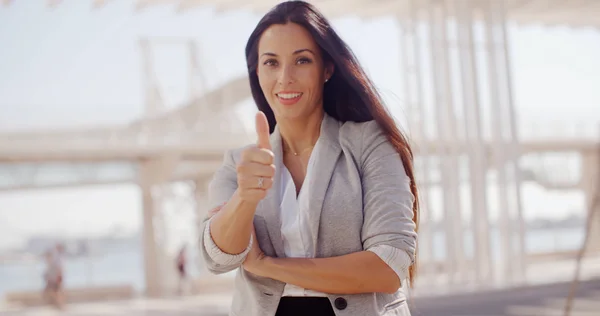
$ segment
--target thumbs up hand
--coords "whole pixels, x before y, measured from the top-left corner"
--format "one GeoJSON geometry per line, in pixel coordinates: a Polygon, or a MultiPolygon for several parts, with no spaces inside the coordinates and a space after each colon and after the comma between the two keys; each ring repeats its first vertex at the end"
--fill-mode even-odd
{"type": "Polygon", "coordinates": [[[246,148],[242,153],[241,158],[237,166],[238,193],[241,199],[247,201],[257,203],[264,199],[268,191],[272,186],[275,173],[274,159],[274,155],[272,151],[269,136],[269,124],[264,112],[258,112],[256,116],[256,122],[257,144],[246,148]]]}

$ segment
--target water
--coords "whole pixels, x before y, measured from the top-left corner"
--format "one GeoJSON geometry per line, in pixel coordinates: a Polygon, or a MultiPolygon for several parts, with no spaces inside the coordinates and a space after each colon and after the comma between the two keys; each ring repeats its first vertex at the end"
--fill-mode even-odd
{"type": "MultiPolygon", "coordinates": [[[[66,274],[65,286],[70,288],[77,287],[124,284],[132,285],[140,293],[144,287],[143,257],[140,248],[109,252],[103,255],[90,258],[71,258],[64,261],[66,274]]],[[[527,253],[538,253],[571,250],[577,249],[583,241],[584,233],[581,228],[562,228],[558,229],[541,229],[528,231],[526,238],[527,253]]],[[[45,265],[40,261],[27,263],[8,263],[0,264],[0,297],[11,291],[33,291],[43,289],[42,277],[45,265]]],[[[434,235],[434,258],[443,259],[445,255],[444,234],[440,232],[434,235]]],[[[190,274],[195,275],[200,274],[197,263],[198,258],[197,253],[190,251],[190,274]]],[[[468,256],[472,251],[468,236],[465,240],[465,252],[468,256]]],[[[499,250],[497,238],[492,238],[492,250],[499,250]]]]}
{"type": "MultiPolygon", "coordinates": [[[[143,264],[141,251],[135,249],[125,252],[106,253],[106,255],[88,258],[71,258],[64,260],[65,274],[65,278],[64,283],[66,287],[78,287],[123,284],[131,284],[138,290],[142,289],[144,284],[143,277],[143,264]]],[[[45,267],[45,263],[41,261],[22,263],[10,263],[0,264],[0,297],[9,291],[23,291],[38,290],[44,288],[44,283],[42,278],[45,267]]]]}

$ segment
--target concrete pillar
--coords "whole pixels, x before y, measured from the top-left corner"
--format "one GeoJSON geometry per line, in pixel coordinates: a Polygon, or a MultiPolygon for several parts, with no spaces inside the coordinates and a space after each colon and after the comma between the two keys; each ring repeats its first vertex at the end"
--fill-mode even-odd
{"type": "Polygon", "coordinates": [[[502,92],[500,95],[506,97],[503,101],[506,106],[502,108],[507,111],[505,114],[508,119],[506,128],[509,132],[509,136],[508,140],[510,145],[506,147],[507,151],[508,175],[509,197],[511,202],[509,208],[516,211],[514,218],[512,222],[514,226],[511,235],[516,236],[517,242],[515,252],[511,255],[515,258],[512,261],[514,269],[514,279],[525,281],[526,273],[526,245],[525,240],[526,230],[525,220],[523,214],[522,198],[521,194],[522,174],[519,164],[521,157],[519,141],[519,132],[517,124],[518,121],[515,106],[513,88],[511,59],[509,52],[509,42],[507,27],[507,14],[508,10],[506,1],[488,1],[493,11],[499,14],[499,19],[498,24],[501,37],[500,54],[502,79],[500,88],[502,92]]]}
{"type": "Polygon", "coordinates": [[[160,90],[156,74],[154,70],[153,61],[152,50],[150,42],[148,39],[140,39],[138,43],[142,56],[142,81],[145,92],[144,99],[145,97],[145,114],[149,117],[153,116],[163,111],[165,107],[163,99],[160,90]]]}
{"type": "Polygon", "coordinates": [[[456,183],[457,163],[453,146],[454,138],[452,125],[452,98],[447,88],[447,61],[448,47],[446,37],[448,18],[446,8],[436,1],[430,0],[428,4],[428,13],[429,37],[432,86],[434,98],[436,133],[435,139],[439,139],[442,145],[436,148],[436,152],[441,178],[441,182],[446,253],[445,263],[446,267],[445,271],[450,285],[461,283],[462,255],[461,251],[464,247],[458,237],[461,232],[459,227],[461,214],[458,205],[458,187],[456,183]]]}
{"type": "Polygon", "coordinates": [[[409,132],[416,146],[414,147],[416,155],[415,164],[415,174],[419,188],[420,201],[419,254],[419,282],[428,286],[435,286],[436,279],[434,265],[433,223],[431,195],[432,164],[428,146],[418,146],[418,144],[427,144],[431,139],[426,127],[433,122],[426,119],[425,103],[425,87],[428,83],[424,81],[423,62],[426,53],[421,46],[423,39],[417,34],[419,18],[419,13],[416,7],[416,0],[411,0],[406,3],[409,7],[406,14],[398,14],[397,19],[402,31],[401,41],[402,57],[402,71],[404,83],[403,89],[409,132]]]}
{"type": "Polygon", "coordinates": [[[161,248],[157,236],[157,232],[159,221],[157,221],[157,215],[162,206],[161,201],[162,195],[156,192],[160,185],[168,182],[170,177],[177,166],[180,158],[176,156],[166,156],[151,160],[147,160],[139,162],[138,183],[141,189],[142,195],[142,209],[143,234],[142,239],[144,255],[145,295],[149,297],[159,297],[163,295],[165,290],[165,275],[160,261],[164,259],[162,255],[165,252],[161,248]]]}
{"type": "Polygon", "coordinates": [[[208,204],[208,185],[212,178],[207,176],[202,176],[195,179],[195,185],[194,196],[196,204],[196,211],[198,220],[203,220],[207,213],[208,209],[207,210],[208,204]]]}
{"type": "Polygon", "coordinates": [[[152,185],[144,184],[142,186],[141,184],[143,213],[142,219],[143,223],[143,253],[144,267],[145,289],[145,295],[149,297],[159,297],[161,294],[161,288],[159,262],[157,250],[156,236],[154,224],[154,216],[156,209],[156,205],[152,193],[152,185]]]}
{"type": "Polygon", "coordinates": [[[479,81],[479,75],[477,70],[475,42],[474,37],[472,12],[468,2],[456,1],[457,31],[457,39],[459,50],[460,78],[462,89],[462,93],[464,120],[464,131],[466,148],[468,160],[473,237],[474,245],[474,270],[476,282],[481,285],[490,283],[492,276],[492,261],[488,212],[488,197],[486,176],[489,163],[482,132],[483,128],[481,117],[481,96],[477,85],[479,81]]]}
{"type": "Polygon", "coordinates": [[[506,148],[512,145],[512,141],[505,136],[513,124],[507,115],[509,103],[505,101],[507,92],[502,89],[503,85],[510,86],[501,75],[502,71],[510,71],[510,69],[502,69],[498,66],[507,43],[503,41],[502,36],[497,31],[498,27],[506,22],[500,14],[500,9],[490,2],[486,2],[483,12],[483,18],[485,33],[485,43],[487,66],[489,97],[492,120],[490,120],[492,141],[491,142],[491,160],[496,176],[495,180],[497,187],[496,191],[499,209],[498,225],[501,256],[498,262],[500,266],[498,280],[509,283],[517,280],[514,267],[514,262],[518,255],[514,250],[511,208],[509,204],[511,198],[509,181],[510,177],[508,163],[511,158],[511,148],[506,148]]]}
{"type": "MultiPolygon", "coordinates": [[[[209,182],[211,178],[209,177],[204,176],[198,177],[195,181],[195,191],[194,191],[196,218],[197,226],[198,228],[196,233],[201,235],[202,231],[200,228],[202,223],[207,215],[208,199],[207,191],[209,182]]],[[[202,278],[207,275],[207,270],[205,269],[203,261],[199,259],[198,263],[199,273],[200,273],[199,277],[202,278]]],[[[198,244],[197,247],[201,247],[203,245],[198,244]]],[[[197,237],[196,240],[200,240],[197,237]]]]}

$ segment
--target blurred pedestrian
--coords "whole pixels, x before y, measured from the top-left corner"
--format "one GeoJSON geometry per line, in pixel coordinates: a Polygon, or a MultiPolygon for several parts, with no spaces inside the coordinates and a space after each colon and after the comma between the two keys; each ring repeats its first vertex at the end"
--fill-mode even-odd
{"type": "Polygon", "coordinates": [[[190,281],[188,277],[186,269],[187,265],[186,249],[186,245],[183,245],[180,250],[177,256],[176,261],[176,266],[179,278],[178,289],[178,295],[183,295],[186,287],[189,287],[189,283],[190,281]]]}
{"type": "Polygon", "coordinates": [[[65,299],[63,286],[64,276],[64,270],[62,261],[62,257],[64,253],[64,246],[59,243],[52,249],[46,252],[45,256],[46,268],[44,275],[45,284],[44,297],[53,305],[58,309],[64,309],[65,299]]]}

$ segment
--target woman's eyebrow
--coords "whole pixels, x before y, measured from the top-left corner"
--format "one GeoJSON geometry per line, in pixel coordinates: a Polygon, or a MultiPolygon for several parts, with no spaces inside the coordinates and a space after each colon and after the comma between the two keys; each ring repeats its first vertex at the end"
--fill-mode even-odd
{"type": "MultiPolygon", "coordinates": [[[[301,48],[303,49],[299,49],[293,52],[294,55],[297,54],[304,52],[309,52],[313,54],[314,56],[314,52],[311,50],[307,48],[301,48]]],[[[268,56],[277,57],[278,55],[274,53],[270,52],[266,52],[260,55],[262,56],[260,57],[264,56],[268,56]]]]}

